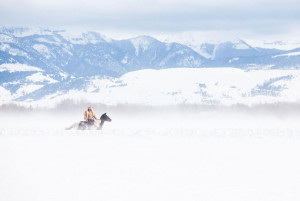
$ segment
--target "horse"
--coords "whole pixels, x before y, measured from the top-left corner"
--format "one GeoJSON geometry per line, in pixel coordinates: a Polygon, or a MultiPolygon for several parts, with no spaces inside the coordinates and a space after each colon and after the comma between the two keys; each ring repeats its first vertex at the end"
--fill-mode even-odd
{"type": "Polygon", "coordinates": [[[82,130],[101,130],[105,121],[109,122],[113,121],[109,118],[105,112],[104,114],[102,114],[99,120],[94,120],[93,125],[89,125],[86,121],[81,121],[77,123],[76,123],[71,126],[65,129],[69,130],[73,129],[82,130]]]}

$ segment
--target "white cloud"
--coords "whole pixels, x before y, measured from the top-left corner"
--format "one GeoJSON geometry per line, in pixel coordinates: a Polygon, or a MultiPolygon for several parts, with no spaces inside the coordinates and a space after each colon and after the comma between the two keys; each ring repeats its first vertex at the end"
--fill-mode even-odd
{"type": "Polygon", "coordinates": [[[262,1],[258,0],[212,0],[208,1],[196,0],[125,0],[112,0],[108,1],[98,0],[14,0],[6,1],[2,0],[0,11],[0,24],[7,25],[40,25],[64,27],[81,27],[102,30],[106,30],[148,32],[171,32],[194,31],[224,31],[249,32],[259,34],[289,34],[295,31],[298,27],[300,16],[299,10],[300,4],[299,0],[266,0],[262,1]]]}

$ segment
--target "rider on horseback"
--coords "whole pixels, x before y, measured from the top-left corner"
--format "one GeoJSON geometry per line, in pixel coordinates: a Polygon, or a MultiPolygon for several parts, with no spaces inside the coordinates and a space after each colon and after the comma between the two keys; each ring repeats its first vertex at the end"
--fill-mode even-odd
{"type": "Polygon", "coordinates": [[[94,121],[94,119],[97,119],[95,115],[91,106],[89,106],[87,110],[88,111],[85,111],[84,115],[84,119],[88,124],[89,125],[93,125],[94,121]]]}

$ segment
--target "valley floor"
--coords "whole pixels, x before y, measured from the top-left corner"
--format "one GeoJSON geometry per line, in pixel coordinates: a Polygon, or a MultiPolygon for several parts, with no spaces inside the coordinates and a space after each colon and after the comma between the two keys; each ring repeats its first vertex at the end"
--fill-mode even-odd
{"type": "Polygon", "coordinates": [[[218,113],[211,112],[194,115],[187,115],[183,118],[179,115],[166,115],[162,118],[135,116],[129,119],[121,115],[111,114],[112,122],[104,125],[104,131],[67,131],[63,129],[77,119],[72,117],[56,119],[49,116],[42,118],[38,116],[18,116],[19,124],[12,126],[13,121],[16,117],[0,117],[2,124],[0,130],[0,198],[6,201],[63,201],[67,200],[78,201],[111,200],[118,201],[148,201],[164,201],[168,200],[177,201],[205,200],[210,201],[222,201],[226,200],[235,201],[294,201],[300,199],[299,187],[300,173],[299,155],[300,151],[300,127],[297,123],[300,116],[266,116],[218,113]]]}

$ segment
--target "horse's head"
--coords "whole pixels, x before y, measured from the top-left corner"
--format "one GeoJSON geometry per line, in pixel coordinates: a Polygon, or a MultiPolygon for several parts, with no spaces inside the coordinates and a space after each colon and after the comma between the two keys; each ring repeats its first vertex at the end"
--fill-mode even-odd
{"type": "Polygon", "coordinates": [[[101,121],[110,121],[108,122],[112,121],[110,118],[110,116],[109,118],[105,112],[100,118],[101,121]]]}

